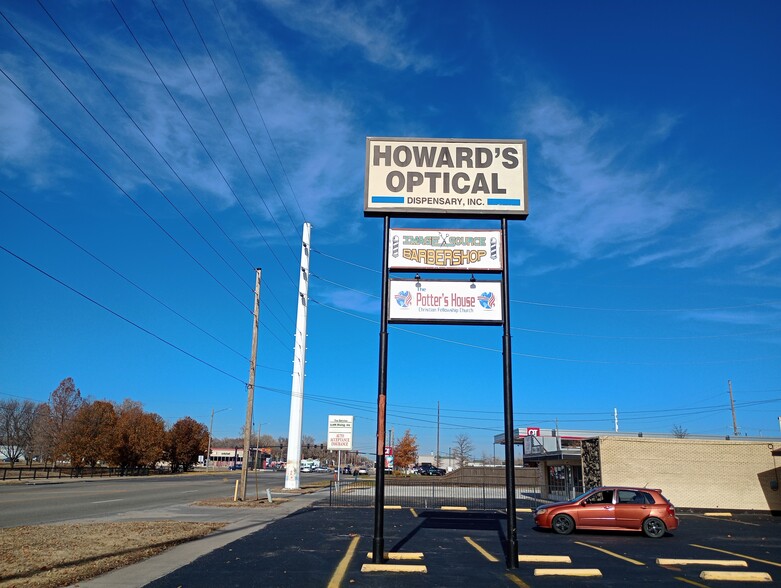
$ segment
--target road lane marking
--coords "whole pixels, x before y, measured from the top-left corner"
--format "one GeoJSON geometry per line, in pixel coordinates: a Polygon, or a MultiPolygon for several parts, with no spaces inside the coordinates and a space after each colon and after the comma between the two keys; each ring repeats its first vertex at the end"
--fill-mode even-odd
{"type": "Polygon", "coordinates": [[[189,491],[184,491],[180,493],[183,494],[199,492],[199,490],[187,490],[189,491]]]}
{"type": "Polygon", "coordinates": [[[595,568],[591,569],[590,568],[576,569],[538,569],[540,568],[534,570],[534,576],[563,576],[586,577],[601,577],[602,575],[600,570],[595,568]]]}
{"type": "Polygon", "coordinates": [[[781,567],[781,563],[769,561],[738,553],[728,551],[716,548],[704,546],[696,544],[690,544],[691,546],[699,548],[718,552],[754,561],[778,567],[781,567]]]}
{"type": "Polygon", "coordinates": [[[745,572],[723,571],[703,571],[700,575],[700,579],[707,580],[739,581],[748,582],[773,582],[772,577],[766,572],[745,572]]]}
{"type": "Polygon", "coordinates": [[[717,560],[695,559],[658,558],[657,558],[656,563],[661,566],[695,565],[712,566],[717,566],[748,567],[747,562],[742,560],[717,560]]]}
{"type": "Polygon", "coordinates": [[[519,555],[518,558],[519,563],[571,563],[571,559],[569,556],[549,555],[530,555],[526,554],[524,555],[519,555]]]}
{"type": "Polygon", "coordinates": [[[348,568],[350,562],[356,550],[360,535],[355,535],[352,539],[345,554],[336,569],[328,584],[328,588],[339,588],[348,568]]]}
{"type": "Polygon", "coordinates": [[[112,499],[108,500],[96,501],[91,502],[91,504],[97,504],[115,502],[125,500],[121,498],[119,499],[112,499]]]}
{"type": "Polygon", "coordinates": [[[482,547],[469,537],[465,535],[464,539],[482,555],[490,562],[497,562],[500,560],[488,552],[482,547]]]}
{"type": "Polygon", "coordinates": [[[638,566],[644,566],[644,563],[621,555],[599,547],[585,543],[581,542],[575,542],[576,544],[594,549],[617,558],[628,562],[638,566]]]}
{"type": "Polygon", "coordinates": [[[522,580],[516,576],[510,573],[506,573],[505,576],[512,582],[520,588],[530,588],[528,584],[527,584],[522,580]]]}

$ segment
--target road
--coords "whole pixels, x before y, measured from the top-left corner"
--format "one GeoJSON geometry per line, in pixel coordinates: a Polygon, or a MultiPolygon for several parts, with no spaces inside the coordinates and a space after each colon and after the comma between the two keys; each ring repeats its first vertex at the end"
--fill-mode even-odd
{"type": "MultiPolygon", "coordinates": [[[[196,515],[184,512],[192,502],[209,498],[232,497],[239,471],[221,474],[181,475],[132,478],[89,478],[63,482],[44,482],[13,485],[0,485],[0,528],[61,522],[93,520],[120,520],[158,518],[164,514],[173,515],[179,510],[186,519],[196,520],[196,515]]],[[[263,472],[258,474],[258,491],[262,496],[267,488],[281,488],[284,484],[284,472],[263,472]]],[[[255,474],[249,471],[247,486],[247,498],[255,498],[255,474]]],[[[328,479],[328,474],[302,475],[302,482],[310,479],[328,479]]],[[[209,512],[207,518],[214,520],[209,512]]]]}

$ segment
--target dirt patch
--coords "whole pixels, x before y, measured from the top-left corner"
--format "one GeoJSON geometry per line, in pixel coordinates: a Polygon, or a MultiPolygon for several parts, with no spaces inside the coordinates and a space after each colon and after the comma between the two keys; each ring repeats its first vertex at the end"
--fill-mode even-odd
{"type": "Polygon", "coordinates": [[[101,523],[27,526],[0,530],[0,588],[21,587],[50,588],[70,585],[150,557],[178,544],[202,537],[223,526],[223,523],[192,523],[168,521],[101,523]]]}
{"type": "Polygon", "coordinates": [[[269,503],[266,499],[257,500],[253,499],[242,501],[235,501],[231,498],[209,498],[192,503],[197,506],[236,508],[263,508],[274,507],[289,501],[289,499],[283,498],[273,498],[273,502],[269,503]]]}

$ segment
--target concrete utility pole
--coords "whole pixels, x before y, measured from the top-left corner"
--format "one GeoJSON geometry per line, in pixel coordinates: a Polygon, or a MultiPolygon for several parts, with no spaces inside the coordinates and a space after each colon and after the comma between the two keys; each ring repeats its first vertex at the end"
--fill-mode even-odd
{"type": "Polygon", "coordinates": [[[614,422],[615,432],[618,432],[619,430],[618,417],[618,413],[617,408],[614,408],[614,422]]]}
{"type": "Polygon", "coordinates": [[[733,431],[735,436],[739,436],[739,431],[738,426],[736,420],[736,416],[732,388],[731,384],[731,380],[728,380],[728,391],[730,399],[731,410],[733,423],[733,431]]]}
{"type": "Polygon", "coordinates": [[[244,501],[246,497],[246,484],[249,465],[250,442],[252,430],[252,421],[254,402],[254,393],[258,337],[259,311],[261,279],[262,269],[256,268],[256,277],[253,328],[252,343],[249,373],[249,380],[247,386],[247,393],[248,395],[244,433],[243,460],[240,478],[240,483],[239,494],[240,500],[244,501]]]}
{"type": "Polygon", "coordinates": [[[285,489],[298,489],[300,485],[300,469],[305,366],[309,267],[310,255],[310,237],[311,227],[310,223],[304,223],[302,236],[301,267],[299,279],[299,295],[297,316],[292,381],[291,402],[286,472],[285,489]]]}

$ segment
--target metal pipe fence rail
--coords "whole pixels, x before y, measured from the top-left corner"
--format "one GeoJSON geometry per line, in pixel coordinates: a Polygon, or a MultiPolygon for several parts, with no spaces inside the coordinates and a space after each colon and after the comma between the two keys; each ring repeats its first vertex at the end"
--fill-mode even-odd
{"type": "MultiPolygon", "coordinates": [[[[482,483],[456,483],[433,479],[431,481],[410,483],[391,479],[386,481],[384,494],[385,506],[398,506],[409,508],[431,509],[445,507],[465,507],[471,510],[502,510],[506,508],[506,487],[502,485],[482,483]]],[[[374,482],[370,480],[357,480],[355,481],[331,481],[327,506],[340,507],[374,507],[374,482]]],[[[550,502],[541,498],[539,486],[515,486],[516,508],[534,508],[543,503],[550,502]]]]}
{"type": "Polygon", "coordinates": [[[94,467],[52,467],[30,466],[20,466],[11,468],[1,468],[0,481],[10,481],[35,480],[92,477],[144,476],[156,473],[152,468],[120,468],[94,467]]]}

